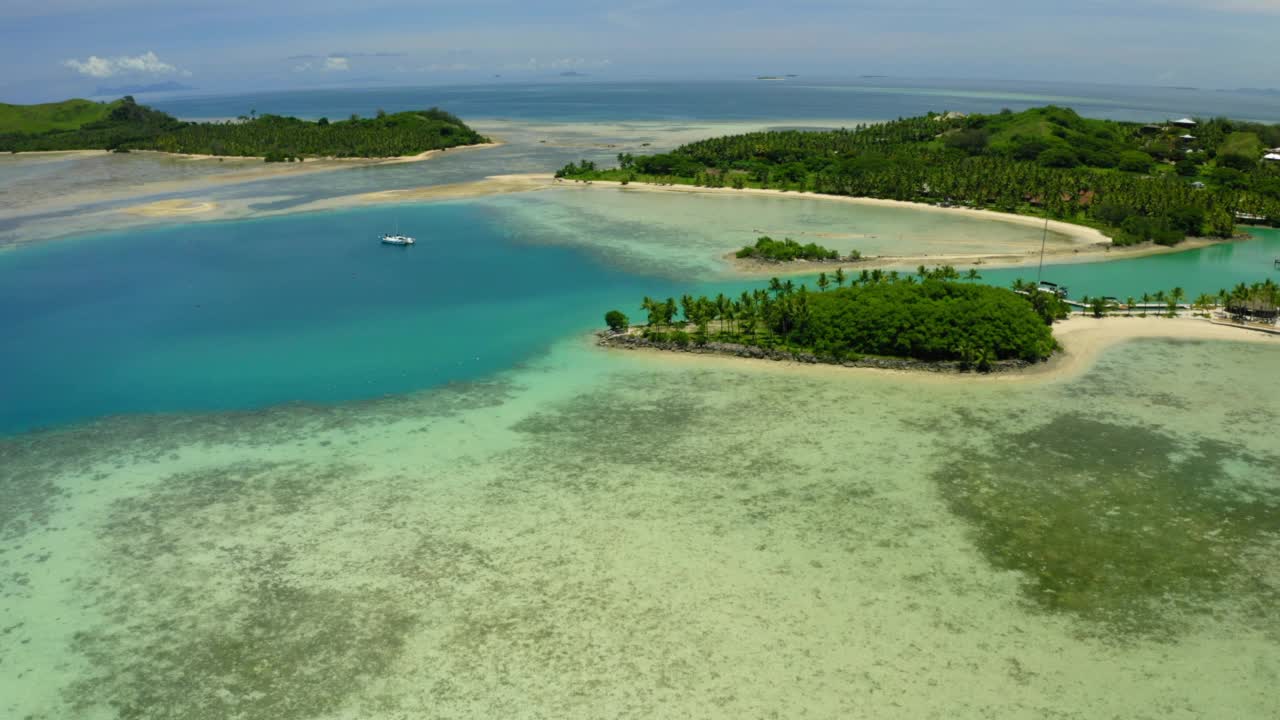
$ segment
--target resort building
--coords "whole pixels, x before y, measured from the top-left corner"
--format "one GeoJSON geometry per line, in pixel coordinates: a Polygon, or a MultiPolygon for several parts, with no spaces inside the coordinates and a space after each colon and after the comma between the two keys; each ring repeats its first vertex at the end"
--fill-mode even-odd
{"type": "Polygon", "coordinates": [[[1263,156],[1263,161],[1272,161],[1270,162],[1280,161],[1280,152],[1273,151],[1263,156]]]}
{"type": "Polygon", "coordinates": [[[1179,127],[1188,128],[1193,128],[1197,126],[1197,123],[1193,119],[1187,118],[1180,119],[1171,121],[1171,124],[1179,127]]]}

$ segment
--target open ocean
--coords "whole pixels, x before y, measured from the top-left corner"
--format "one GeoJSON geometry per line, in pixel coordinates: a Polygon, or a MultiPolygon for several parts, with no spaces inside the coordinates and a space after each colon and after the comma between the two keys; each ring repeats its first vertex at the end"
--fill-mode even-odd
{"type": "Polygon", "coordinates": [[[462,117],[564,122],[717,120],[864,119],[882,120],[945,111],[987,113],[1052,104],[1071,107],[1086,116],[1134,121],[1154,121],[1184,116],[1225,117],[1266,122],[1280,122],[1280,93],[1266,94],[1184,88],[1129,87],[1120,85],[870,78],[840,81],[797,78],[782,81],[654,82],[602,82],[588,79],[546,84],[501,84],[276,92],[226,96],[158,97],[151,101],[157,107],[181,118],[230,118],[254,111],[310,118],[372,115],[379,108],[394,112],[430,106],[442,107],[462,117]]]}

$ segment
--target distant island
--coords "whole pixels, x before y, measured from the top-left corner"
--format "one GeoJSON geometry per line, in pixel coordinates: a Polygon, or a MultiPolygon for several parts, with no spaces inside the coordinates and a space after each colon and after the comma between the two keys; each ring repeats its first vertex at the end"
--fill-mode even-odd
{"type": "Polygon", "coordinates": [[[190,91],[198,88],[173,81],[167,81],[159,83],[126,85],[114,87],[98,87],[95,91],[95,96],[121,96],[154,92],[167,92],[190,91]]]}
{"type": "Polygon", "coordinates": [[[380,111],[372,118],[352,117],[331,123],[326,117],[313,122],[290,117],[252,112],[231,122],[185,122],[136,102],[130,95],[108,104],[76,99],[58,103],[25,106],[0,104],[0,152],[101,149],[122,152],[141,150],[220,156],[262,157],[268,161],[300,160],[307,157],[382,158],[416,155],[428,151],[490,142],[453,115],[437,108],[389,114],[380,111]]]}
{"type": "Polygon", "coordinates": [[[667,153],[646,156],[618,155],[618,167],[600,170],[594,163],[568,164],[557,173],[557,178],[730,188],[764,188],[979,208],[1055,219],[1096,228],[1121,246],[1147,242],[1175,246],[1188,236],[1232,238],[1237,221],[1280,225],[1280,165],[1267,151],[1280,146],[1280,126],[1223,119],[1197,120],[1186,118],[1151,124],[1085,119],[1069,108],[1050,107],[978,116],[952,112],[829,131],[779,130],[710,139],[688,144],[667,153]]]}
{"type": "Polygon", "coordinates": [[[847,278],[841,273],[835,289],[827,293],[828,284],[821,283],[819,292],[810,292],[807,286],[772,278],[768,288],[744,293],[738,298],[684,296],[680,300],[644,298],[641,307],[648,315],[645,327],[631,328],[627,315],[615,309],[604,316],[610,330],[600,336],[602,346],[683,350],[692,346],[721,354],[861,366],[989,371],[1022,367],[1048,359],[1059,348],[1049,326],[1067,314],[1067,307],[1054,295],[1037,291],[1020,294],[1007,289],[960,281],[954,267],[921,268],[916,276],[876,270],[847,278]]]}
{"type": "Polygon", "coordinates": [[[1280,89],[1274,88],[1238,88],[1233,90],[1220,90],[1217,92],[1231,92],[1243,94],[1264,95],[1280,95],[1280,89]]]}

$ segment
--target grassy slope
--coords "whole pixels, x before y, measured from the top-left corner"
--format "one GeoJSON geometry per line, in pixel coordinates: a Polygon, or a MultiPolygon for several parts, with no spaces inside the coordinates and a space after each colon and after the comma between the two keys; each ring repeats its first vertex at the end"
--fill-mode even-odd
{"type": "Polygon", "coordinates": [[[993,148],[1002,149],[1012,144],[1016,137],[1042,139],[1051,145],[1073,146],[1086,137],[1117,143],[1122,142],[1124,132],[1121,126],[1105,121],[1080,117],[1071,110],[1053,107],[1043,107],[1007,115],[990,115],[986,126],[990,134],[990,144],[993,148]]]}
{"type": "Polygon", "coordinates": [[[0,103],[0,133],[42,133],[52,130],[74,130],[86,123],[102,120],[118,102],[108,103],[100,103],[82,99],[72,99],[60,102],[32,105],[13,105],[0,103]]]}

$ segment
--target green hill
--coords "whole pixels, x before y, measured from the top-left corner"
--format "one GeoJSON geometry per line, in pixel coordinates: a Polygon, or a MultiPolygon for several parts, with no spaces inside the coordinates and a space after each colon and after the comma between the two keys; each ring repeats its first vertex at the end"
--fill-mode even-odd
{"type": "Polygon", "coordinates": [[[14,105],[0,103],[0,134],[15,133],[34,134],[57,130],[75,130],[86,124],[104,119],[120,102],[103,103],[82,99],[72,99],[59,102],[31,105],[14,105]]]}
{"type": "Polygon", "coordinates": [[[435,108],[362,118],[353,115],[349,119],[331,122],[324,118],[314,122],[272,114],[224,122],[185,122],[126,97],[107,105],[73,101],[45,106],[9,106],[13,118],[21,118],[22,126],[35,130],[0,129],[0,152],[99,149],[120,151],[141,150],[233,156],[264,157],[270,162],[311,157],[393,157],[489,141],[451,114],[435,108]],[[76,125],[74,115],[76,107],[89,120],[76,125]]]}

